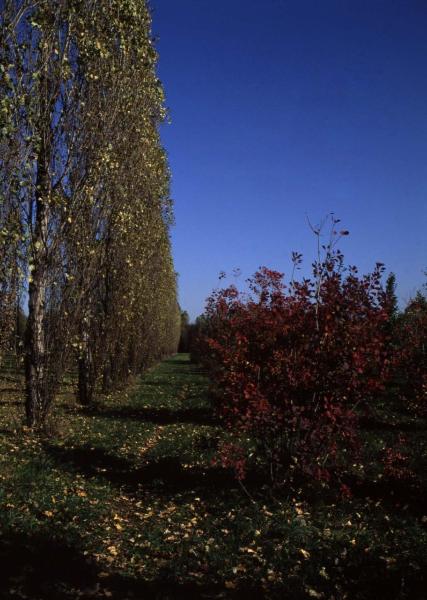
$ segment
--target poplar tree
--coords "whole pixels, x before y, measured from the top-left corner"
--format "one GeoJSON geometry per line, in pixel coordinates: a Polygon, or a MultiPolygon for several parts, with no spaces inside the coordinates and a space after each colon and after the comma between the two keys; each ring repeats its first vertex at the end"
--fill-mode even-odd
{"type": "Polygon", "coordinates": [[[40,3],[32,0],[3,0],[0,4],[0,70],[1,108],[0,215],[1,239],[0,308],[4,307],[0,324],[2,339],[11,322],[9,312],[18,295],[20,280],[26,283],[28,295],[28,314],[25,345],[26,414],[28,426],[38,427],[44,422],[64,372],[72,360],[78,360],[80,400],[88,402],[102,373],[106,389],[111,379],[123,381],[126,374],[144,365],[138,357],[153,323],[139,321],[139,334],[135,335],[135,323],[143,306],[149,306],[144,319],[156,319],[172,328],[161,336],[158,325],[150,355],[154,358],[173,348],[175,336],[176,284],[171,261],[169,239],[168,167],[159,139],[158,126],[165,115],[163,91],[155,72],[157,56],[151,40],[151,18],[144,0],[111,0],[95,4],[88,0],[52,0],[40,3]],[[157,302],[157,312],[151,308],[157,302]]]}

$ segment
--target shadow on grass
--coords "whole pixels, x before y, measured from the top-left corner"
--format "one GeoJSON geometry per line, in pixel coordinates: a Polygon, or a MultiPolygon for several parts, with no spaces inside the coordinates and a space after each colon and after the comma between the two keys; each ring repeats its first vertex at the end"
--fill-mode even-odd
{"type": "Polygon", "coordinates": [[[425,487],[418,481],[405,480],[394,478],[386,478],[379,480],[365,480],[354,478],[346,478],[345,481],[350,488],[353,495],[357,498],[369,499],[374,502],[380,502],[392,512],[403,510],[413,515],[421,516],[425,514],[425,506],[419,499],[425,497],[425,487]]]}
{"type": "MultiPolygon", "coordinates": [[[[169,496],[189,490],[196,490],[206,496],[217,493],[221,489],[237,488],[238,484],[231,470],[213,466],[209,468],[195,467],[187,467],[174,457],[166,457],[151,461],[139,467],[125,459],[109,453],[103,449],[84,446],[77,448],[66,448],[46,444],[45,450],[63,470],[80,473],[86,476],[105,479],[118,488],[125,488],[129,494],[136,493],[140,487],[150,487],[169,496]]],[[[381,501],[391,511],[405,511],[409,514],[420,515],[425,514],[425,506],[419,501],[423,494],[423,487],[418,481],[411,482],[394,479],[386,479],[377,481],[353,479],[348,478],[344,481],[349,485],[353,495],[357,498],[369,499],[375,502],[381,501]]],[[[246,488],[255,491],[268,482],[264,471],[250,472],[245,481],[246,488]]]]}
{"type": "Polygon", "coordinates": [[[189,376],[197,375],[202,376],[207,373],[199,366],[193,363],[186,359],[170,359],[162,362],[163,371],[162,375],[166,377],[172,374],[179,374],[179,380],[181,381],[185,379],[189,376]],[[185,370],[182,369],[185,364],[185,370]]]}
{"type": "Polygon", "coordinates": [[[138,420],[144,422],[149,422],[160,425],[179,424],[185,423],[197,425],[219,425],[218,419],[213,415],[212,411],[202,408],[175,409],[163,408],[149,408],[126,406],[126,407],[114,409],[106,409],[102,408],[94,409],[83,409],[84,413],[88,416],[116,419],[125,419],[138,420]]]}
{"type": "Polygon", "coordinates": [[[182,356],[177,356],[170,358],[166,359],[161,363],[164,365],[175,366],[190,365],[194,368],[199,370],[200,371],[201,369],[196,363],[192,362],[188,356],[189,355],[186,355],[182,356]]]}
{"type": "Polygon", "coordinates": [[[125,459],[109,453],[102,449],[85,446],[78,448],[67,448],[50,445],[46,445],[45,450],[63,470],[79,473],[89,477],[95,477],[105,479],[119,488],[126,488],[129,493],[135,492],[140,486],[152,486],[165,492],[173,494],[187,490],[201,489],[215,493],[220,488],[237,486],[232,471],[217,467],[205,469],[198,467],[186,467],[176,458],[169,457],[149,462],[141,467],[137,467],[125,459]]]}
{"type": "MultiPolygon", "coordinates": [[[[0,539],[0,560],[2,567],[2,576],[0,580],[0,598],[5,599],[31,598],[33,600],[69,600],[77,598],[85,600],[110,597],[116,599],[139,599],[148,598],[156,600],[215,598],[222,589],[218,586],[200,586],[192,582],[184,583],[177,582],[166,566],[158,580],[148,581],[124,576],[113,572],[107,576],[99,577],[99,571],[108,571],[108,567],[96,565],[78,549],[60,539],[55,539],[47,534],[18,534],[9,532],[0,539]]],[[[255,598],[257,594],[249,592],[249,598],[255,598]]]]}
{"type": "Polygon", "coordinates": [[[2,537],[0,544],[0,563],[2,567],[2,576],[0,582],[0,598],[20,598],[24,597],[49,599],[77,597],[72,588],[84,589],[95,582],[95,571],[88,563],[83,555],[67,545],[41,534],[30,535],[9,533],[2,537]]]}

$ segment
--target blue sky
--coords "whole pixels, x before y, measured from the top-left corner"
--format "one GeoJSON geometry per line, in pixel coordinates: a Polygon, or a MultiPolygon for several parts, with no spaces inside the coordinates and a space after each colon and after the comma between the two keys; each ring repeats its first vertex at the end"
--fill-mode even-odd
{"type": "Polygon", "coordinates": [[[203,311],[205,298],[218,283],[218,272],[241,268],[243,280],[262,265],[289,273],[291,250],[302,251],[309,266],[316,245],[305,217],[315,223],[332,210],[351,233],[340,245],[348,261],[367,273],[378,260],[397,275],[399,296],[404,303],[424,282],[423,270],[427,267],[427,5],[424,0],[215,0],[151,0],[154,32],[160,57],[159,74],[165,89],[172,124],[162,127],[162,138],[170,160],[176,223],[172,232],[174,259],[179,276],[180,304],[194,318],[203,311]]]}

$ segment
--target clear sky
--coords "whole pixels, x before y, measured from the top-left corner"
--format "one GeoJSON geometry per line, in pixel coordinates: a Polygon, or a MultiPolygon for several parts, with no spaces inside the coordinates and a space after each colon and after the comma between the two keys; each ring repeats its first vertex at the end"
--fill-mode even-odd
{"type": "Polygon", "coordinates": [[[218,272],[240,268],[244,279],[262,265],[289,273],[291,250],[301,251],[309,264],[314,256],[315,244],[306,222],[306,215],[315,223],[332,210],[351,233],[340,245],[348,261],[367,273],[379,260],[397,275],[399,297],[405,302],[423,283],[427,259],[427,5],[423,0],[151,0],[154,34],[158,36],[159,74],[165,89],[172,124],[162,127],[162,138],[169,155],[176,222],[172,235],[175,266],[179,274],[180,304],[194,318],[203,311],[205,298],[218,283],[218,272]]]}

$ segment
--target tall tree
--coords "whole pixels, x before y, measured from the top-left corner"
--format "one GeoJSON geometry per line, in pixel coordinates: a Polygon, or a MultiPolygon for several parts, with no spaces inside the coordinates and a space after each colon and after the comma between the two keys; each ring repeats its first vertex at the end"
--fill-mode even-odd
{"type": "Polygon", "coordinates": [[[117,372],[114,377],[123,379],[141,346],[141,340],[147,336],[148,324],[135,337],[134,324],[139,308],[150,296],[157,297],[165,280],[169,286],[160,313],[146,315],[161,320],[176,302],[176,289],[168,239],[168,170],[157,127],[165,115],[162,87],[155,74],[157,56],[152,44],[150,15],[144,0],[111,0],[100,8],[90,0],[55,0],[40,3],[35,0],[2,0],[0,7],[0,84],[2,92],[2,148],[8,149],[0,161],[2,206],[0,213],[3,237],[16,240],[16,250],[9,254],[0,280],[0,304],[10,303],[21,273],[26,278],[28,290],[28,313],[25,348],[26,412],[28,425],[36,427],[43,424],[64,371],[73,354],[79,362],[81,400],[87,402],[101,370],[108,381],[112,365],[117,372]],[[19,269],[18,250],[24,258],[19,269]]]}
{"type": "Polygon", "coordinates": [[[398,301],[396,293],[396,277],[394,273],[390,273],[387,278],[385,287],[386,301],[386,308],[390,319],[392,320],[396,318],[398,314],[398,301]]]}

